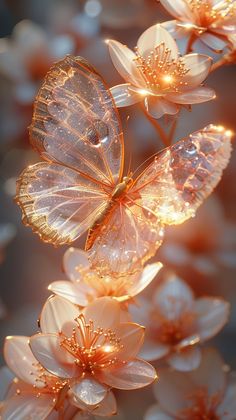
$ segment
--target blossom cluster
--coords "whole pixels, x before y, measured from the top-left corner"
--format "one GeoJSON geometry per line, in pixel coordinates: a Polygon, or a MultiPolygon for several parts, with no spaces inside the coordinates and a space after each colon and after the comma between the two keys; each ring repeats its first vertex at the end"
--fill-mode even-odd
{"type": "MultiPolygon", "coordinates": [[[[180,224],[195,216],[195,212],[217,185],[230,158],[232,133],[223,127],[211,124],[175,144],[171,144],[173,135],[167,135],[157,120],[168,114],[176,123],[182,109],[214,99],[216,92],[203,84],[211,71],[220,66],[235,61],[236,2],[224,0],[161,0],[162,4],[176,19],[149,27],[139,38],[134,51],[115,40],[106,40],[112,62],[126,83],[107,89],[100,75],[84,59],[68,56],[55,65],[48,73],[36,99],[32,124],[30,128],[31,142],[44,160],[27,168],[17,182],[17,202],[21,207],[24,221],[45,241],[56,245],[69,244],[89,230],[85,250],[69,247],[63,256],[63,268],[67,279],[54,281],[47,287],[51,294],[43,305],[38,322],[38,329],[33,336],[9,336],[5,338],[4,357],[8,368],[2,368],[0,375],[6,393],[0,407],[2,420],[51,419],[79,420],[113,416],[120,412],[116,396],[117,390],[130,391],[152,385],[157,402],[146,411],[144,420],[199,419],[234,419],[236,387],[235,374],[229,374],[217,349],[205,347],[205,343],[218,334],[229,320],[230,304],[220,296],[196,295],[187,278],[181,278],[173,271],[165,270],[165,257],[162,262],[150,262],[159,247],[161,252],[166,225],[180,224]],[[124,156],[122,131],[118,118],[117,108],[140,104],[145,115],[157,129],[164,146],[161,154],[157,154],[150,165],[134,181],[131,173],[123,177],[124,156]],[[219,60],[213,63],[211,50],[222,55],[219,60]],[[208,48],[204,54],[197,51],[201,44],[208,48]],[[186,53],[180,54],[183,39],[186,45],[186,53]]],[[[28,64],[36,63],[32,52],[27,52],[28,64]]],[[[15,58],[13,45],[9,46],[11,59],[15,58]]],[[[40,47],[47,42],[39,33],[40,47]]],[[[49,65],[51,41],[47,44],[49,65]]]]}

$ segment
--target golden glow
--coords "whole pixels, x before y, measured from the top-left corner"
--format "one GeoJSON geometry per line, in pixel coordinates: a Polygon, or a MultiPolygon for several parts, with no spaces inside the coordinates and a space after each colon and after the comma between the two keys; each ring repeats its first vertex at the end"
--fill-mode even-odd
{"type": "Polygon", "coordinates": [[[164,75],[163,78],[163,80],[167,83],[172,83],[174,78],[173,77],[173,76],[166,74],[168,75],[164,75]]]}
{"type": "Polygon", "coordinates": [[[226,130],[225,134],[230,137],[234,136],[233,135],[233,132],[230,130],[226,130]]]}

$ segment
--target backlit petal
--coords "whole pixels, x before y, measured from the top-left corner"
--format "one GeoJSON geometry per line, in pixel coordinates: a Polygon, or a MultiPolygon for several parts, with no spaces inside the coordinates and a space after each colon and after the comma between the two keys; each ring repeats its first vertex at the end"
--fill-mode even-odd
{"type": "Polygon", "coordinates": [[[84,311],[84,314],[87,321],[92,320],[94,323],[95,327],[101,327],[106,329],[116,327],[120,320],[120,310],[119,303],[114,299],[107,297],[102,297],[97,299],[86,307],[84,311]]]}
{"type": "Polygon", "coordinates": [[[192,20],[193,15],[190,8],[188,6],[188,2],[184,0],[160,0],[161,3],[166,10],[172,15],[177,18],[184,19],[182,20],[188,19],[192,20]]]}
{"type": "Polygon", "coordinates": [[[143,33],[139,38],[137,44],[138,50],[141,55],[145,58],[149,56],[151,52],[155,50],[155,47],[159,46],[160,44],[164,43],[166,48],[171,50],[170,55],[172,59],[178,59],[178,48],[176,43],[172,36],[171,36],[166,29],[159,24],[157,24],[150,27],[145,31],[143,33]]]}
{"type": "Polygon", "coordinates": [[[145,104],[147,111],[153,118],[157,119],[161,118],[164,114],[174,115],[179,112],[179,107],[173,103],[168,101],[161,97],[157,97],[151,96],[147,98],[145,98],[145,104]]]}
{"type": "Polygon", "coordinates": [[[200,38],[200,39],[203,43],[207,45],[207,47],[208,47],[216,52],[220,52],[226,47],[227,43],[227,41],[222,39],[221,37],[207,32],[203,34],[202,34],[200,38]]]}
{"type": "Polygon", "coordinates": [[[145,83],[143,78],[135,62],[136,57],[135,53],[126,46],[117,41],[113,40],[108,40],[107,43],[109,47],[109,50],[112,61],[117,70],[124,79],[126,81],[137,86],[142,87],[145,83]]]}
{"type": "Polygon", "coordinates": [[[161,315],[167,319],[174,320],[176,319],[183,313],[190,310],[192,308],[193,300],[193,295],[192,291],[188,285],[175,275],[171,275],[157,288],[154,297],[154,301],[157,308],[161,315]]]}
{"type": "MultiPolygon", "coordinates": [[[[39,372],[37,368],[37,361],[32,352],[29,346],[29,337],[21,336],[12,336],[6,338],[4,346],[4,357],[7,364],[10,369],[14,372],[17,377],[30,384],[35,385],[35,380],[38,376],[39,372]]],[[[38,382],[36,387],[41,387],[45,384],[38,382]]]]}
{"type": "Polygon", "coordinates": [[[120,84],[122,85],[118,85],[111,88],[110,91],[114,99],[115,103],[117,107],[123,107],[132,105],[139,102],[143,100],[143,96],[133,90],[129,89],[130,84],[120,84]]]}
{"type": "MultiPolygon", "coordinates": [[[[188,70],[188,71],[184,77],[182,78],[182,82],[187,83],[186,87],[184,88],[187,90],[193,87],[196,87],[200,85],[206,78],[209,73],[212,63],[212,59],[208,56],[203,54],[191,53],[193,54],[188,54],[183,57],[182,60],[188,70]]],[[[183,90],[182,86],[180,90],[183,90]]]]}
{"type": "Polygon", "coordinates": [[[188,372],[199,367],[201,360],[201,351],[198,346],[193,346],[175,353],[171,354],[168,358],[168,362],[172,368],[176,369],[175,370],[188,372]]]}
{"type": "Polygon", "coordinates": [[[121,323],[114,331],[119,339],[120,339],[123,346],[122,350],[118,354],[118,359],[127,361],[136,357],[143,343],[144,339],[144,328],[137,324],[129,322],[125,323],[121,323]]]}
{"type": "Polygon", "coordinates": [[[93,406],[98,404],[102,402],[105,397],[108,391],[108,388],[91,377],[88,377],[83,379],[71,386],[71,390],[73,393],[75,398],[75,402],[77,400],[89,406],[93,406]]]}
{"type": "Polygon", "coordinates": [[[40,327],[43,333],[57,333],[61,331],[68,323],[70,323],[79,316],[79,312],[78,308],[67,300],[59,296],[51,296],[46,302],[43,307],[40,318],[40,327]]]}
{"type": "Polygon", "coordinates": [[[128,390],[141,388],[148,385],[153,382],[156,378],[156,372],[152,365],[142,360],[136,359],[123,365],[118,368],[116,367],[112,369],[108,370],[104,370],[99,373],[101,381],[112,387],[120,389],[128,390]]]}
{"type": "Polygon", "coordinates": [[[194,312],[196,312],[198,317],[197,318],[197,326],[200,337],[203,340],[209,339],[219,332],[228,320],[229,316],[230,307],[229,303],[221,299],[204,297],[196,300],[194,312]]]}
{"type": "Polygon", "coordinates": [[[56,335],[52,334],[37,334],[30,338],[30,345],[33,353],[36,359],[41,363],[43,367],[51,373],[62,378],[69,378],[77,376],[80,377],[81,372],[74,362],[75,358],[67,351],[61,346],[61,342],[60,338],[56,335]]]}
{"type": "Polygon", "coordinates": [[[159,380],[155,382],[153,387],[155,395],[163,410],[164,410],[170,415],[174,416],[176,419],[176,414],[182,410],[192,405],[192,402],[189,397],[193,393],[195,389],[192,383],[188,373],[184,372],[180,372],[174,371],[170,369],[160,369],[158,372],[159,380]]]}
{"type": "Polygon", "coordinates": [[[148,337],[145,337],[144,345],[143,345],[139,354],[140,357],[148,361],[154,361],[166,356],[169,352],[171,347],[167,345],[157,341],[148,337]]]}
{"type": "Polygon", "coordinates": [[[16,395],[5,401],[1,415],[1,420],[24,420],[33,418],[39,420],[45,420],[49,415],[53,409],[55,402],[53,394],[44,394],[42,393],[38,399],[37,394],[29,395],[31,394],[21,395],[16,395]]]}
{"type": "Polygon", "coordinates": [[[48,286],[48,289],[55,294],[64,298],[68,300],[74,304],[81,306],[85,306],[89,303],[88,296],[90,289],[87,285],[82,282],[78,283],[78,284],[67,281],[55,281],[48,286]]]}
{"type": "Polygon", "coordinates": [[[65,253],[63,259],[63,267],[65,271],[66,274],[70,280],[75,281],[82,280],[83,276],[81,272],[89,270],[90,266],[90,265],[86,252],[83,251],[77,248],[70,247],[65,253]]]}
{"type": "Polygon", "coordinates": [[[216,95],[214,90],[210,88],[200,86],[181,93],[175,93],[167,95],[166,97],[168,100],[178,104],[193,104],[202,103],[213,99],[217,96],[216,95]]]}
{"type": "Polygon", "coordinates": [[[224,370],[225,364],[217,350],[213,348],[206,348],[202,350],[202,358],[200,366],[197,369],[190,372],[189,373],[191,380],[196,386],[204,387],[207,389],[210,396],[223,393],[225,388],[226,380],[226,374],[224,370]]]}
{"type": "Polygon", "coordinates": [[[146,265],[142,271],[136,279],[132,283],[130,287],[129,285],[128,292],[130,296],[135,296],[145,289],[154,279],[159,272],[163,266],[162,263],[158,262],[157,263],[151,264],[146,265]]]}

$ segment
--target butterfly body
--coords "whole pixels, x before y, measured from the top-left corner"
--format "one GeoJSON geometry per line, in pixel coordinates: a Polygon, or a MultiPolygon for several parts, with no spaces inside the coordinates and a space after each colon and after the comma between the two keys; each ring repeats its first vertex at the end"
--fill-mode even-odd
{"type": "Polygon", "coordinates": [[[218,183],[223,171],[229,160],[231,149],[231,134],[221,127],[210,125],[169,147],[155,157],[148,167],[134,181],[131,176],[123,177],[124,159],[124,147],[123,134],[118,112],[110,92],[101,76],[81,57],[67,56],[53,66],[47,75],[36,99],[30,133],[30,142],[45,160],[27,168],[17,181],[17,195],[16,199],[22,210],[24,223],[30,226],[44,241],[57,245],[70,244],[84,233],[89,232],[86,244],[92,268],[96,269],[100,275],[117,277],[131,274],[142,266],[156,251],[163,241],[164,225],[179,224],[192,217],[197,209],[218,183]]]}
{"type": "Polygon", "coordinates": [[[88,235],[86,242],[85,249],[87,252],[91,248],[95,240],[100,233],[103,227],[111,214],[118,206],[122,205],[123,200],[127,199],[127,192],[133,183],[133,179],[131,177],[125,176],[122,181],[115,186],[111,194],[110,200],[105,207],[101,212],[90,229],[88,235]]]}

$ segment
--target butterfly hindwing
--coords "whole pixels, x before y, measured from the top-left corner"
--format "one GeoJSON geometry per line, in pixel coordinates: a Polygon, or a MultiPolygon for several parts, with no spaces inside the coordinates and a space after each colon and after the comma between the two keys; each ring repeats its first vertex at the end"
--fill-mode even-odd
{"type": "Polygon", "coordinates": [[[98,186],[90,180],[82,176],[77,172],[71,169],[58,164],[42,162],[27,168],[22,174],[17,183],[17,190],[18,202],[23,212],[23,219],[24,223],[31,226],[34,231],[36,231],[45,242],[50,242],[56,245],[61,245],[65,243],[70,243],[83,234],[91,225],[106,205],[107,201],[107,195],[98,186]]]}
{"type": "Polygon", "coordinates": [[[217,185],[221,178],[223,170],[227,165],[231,154],[231,133],[218,126],[210,125],[192,134],[187,138],[166,149],[159,157],[157,156],[151,164],[141,175],[136,181],[130,194],[135,194],[139,193],[142,199],[142,205],[148,208],[156,214],[160,222],[167,225],[176,224],[180,224],[189,218],[194,216],[197,209],[217,185]]]}

